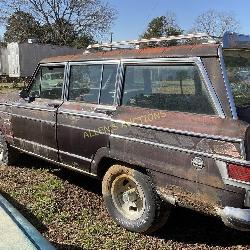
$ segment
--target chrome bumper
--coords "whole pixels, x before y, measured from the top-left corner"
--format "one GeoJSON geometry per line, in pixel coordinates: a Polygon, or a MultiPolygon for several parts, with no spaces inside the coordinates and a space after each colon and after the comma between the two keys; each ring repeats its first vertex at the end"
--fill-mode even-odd
{"type": "Polygon", "coordinates": [[[225,207],[225,208],[218,211],[218,213],[225,225],[232,228],[243,231],[250,231],[250,209],[244,209],[229,207],[225,207]]]}

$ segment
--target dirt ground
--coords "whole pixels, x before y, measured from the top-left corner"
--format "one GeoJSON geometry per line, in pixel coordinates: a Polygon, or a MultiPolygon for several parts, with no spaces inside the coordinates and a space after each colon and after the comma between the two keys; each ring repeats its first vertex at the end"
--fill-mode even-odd
{"type": "MultiPolygon", "coordinates": [[[[50,241],[54,244],[57,249],[70,249],[74,250],[87,249],[158,249],[250,249],[250,233],[244,232],[240,232],[225,227],[221,221],[215,218],[205,216],[187,209],[179,208],[173,211],[167,224],[158,232],[150,236],[128,232],[115,224],[108,215],[104,206],[101,194],[101,183],[94,179],[73,172],[65,169],[59,169],[43,161],[38,160],[34,158],[22,155],[20,158],[18,165],[6,167],[0,165],[0,192],[50,241]]],[[[0,95],[0,101],[17,97],[16,92],[10,92],[6,95],[0,95]]]]}
{"type": "Polygon", "coordinates": [[[1,84],[0,87],[0,102],[6,101],[17,100],[19,97],[19,93],[21,91],[15,88],[1,88],[1,84]]]}
{"type": "Polygon", "coordinates": [[[19,165],[7,167],[0,166],[0,188],[1,192],[13,205],[17,207],[32,224],[49,240],[59,249],[163,249],[250,249],[250,234],[246,232],[240,232],[225,227],[221,221],[212,217],[208,217],[190,210],[179,208],[173,211],[167,224],[158,232],[150,236],[143,235],[129,232],[116,225],[107,214],[101,195],[101,183],[94,179],[73,172],[65,169],[58,169],[48,163],[26,156],[21,156],[19,165]]]}

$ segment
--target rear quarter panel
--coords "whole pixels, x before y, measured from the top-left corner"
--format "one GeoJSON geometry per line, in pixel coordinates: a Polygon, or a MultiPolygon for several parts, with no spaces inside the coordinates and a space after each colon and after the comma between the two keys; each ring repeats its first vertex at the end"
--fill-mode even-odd
{"type": "MultiPolygon", "coordinates": [[[[245,135],[248,125],[243,122],[230,119],[224,119],[214,116],[198,115],[176,112],[169,112],[130,107],[119,107],[116,113],[113,117],[114,121],[113,129],[110,139],[110,157],[147,169],[154,179],[156,185],[161,194],[176,194],[176,198],[182,194],[182,203],[195,205],[199,201],[203,201],[202,211],[207,207],[222,207],[226,205],[235,206],[243,206],[244,196],[244,190],[224,184],[219,170],[216,163],[216,157],[227,157],[244,160],[245,156],[240,143],[244,141],[245,135]],[[203,161],[203,168],[197,169],[191,162],[197,157],[203,161]],[[184,197],[191,197],[190,201],[184,197]]],[[[216,214],[216,210],[208,209],[210,213],[216,214]]]]}

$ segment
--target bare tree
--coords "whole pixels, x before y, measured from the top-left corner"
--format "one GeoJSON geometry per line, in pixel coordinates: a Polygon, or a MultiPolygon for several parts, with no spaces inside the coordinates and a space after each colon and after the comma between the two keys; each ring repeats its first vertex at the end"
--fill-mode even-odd
{"type": "MultiPolygon", "coordinates": [[[[53,24],[61,22],[63,19],[65,22],[73,25],[76,32],[80,34],[90,34],[96,36],[100,35],[108,31],[116,15],[116,11],[112,8],[106,3],[101,2],[101,0],[0,0],[0,6],[1,10],[0,17],[2,21],[6,21],[10,15],[14,12],[19,11],[23,11],[30,14],[35,17],[40,24],[44,25],[51,26],[51,29],[58,29],[58,25],[53,25],[53,24]]],[[[54,30],[56,33],[60,32],[60,30],[54,30]]]]}
{"type": "Polygon", "coordinates": [[[219,12],[214,10],[210,10],[198,16],[194,24],[193,30],[197,32],[204,32],[213,37],[217,38],[221,38],[225,32],[230,31],[230,32],[234,32],[238,30],[239,28],[239,23],[231,13],[225,12],[219,12]]]}

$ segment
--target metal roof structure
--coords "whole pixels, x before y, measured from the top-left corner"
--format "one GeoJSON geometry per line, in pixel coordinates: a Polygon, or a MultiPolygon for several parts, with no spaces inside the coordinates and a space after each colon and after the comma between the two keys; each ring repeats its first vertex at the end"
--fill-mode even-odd
{"type": "Polygon", "coordinates": [[[194,40],[197,42],[198,39],[201,43],[216,43],[216,40],[215,40],[205,33],[197,33],[193,34],[190,34],[174,36],[163,37],[146,39],[134,40],[122,41],[118,42],[106,43],[97,44],[89,45],[86,50],[97,49],[101,49],[99,48],[106,49],[104,48],[115,49],[119,48],[118,49],[122,46],[137,46],[145,44],[149,44],[155,43],[156,45],[161,43],[164,42],[179,41],[194,40]]]}
{"type": "Polygon", "coordinates": [[[218,56],[218,48],[222,46],[227,49],[239,48],[246,48],[250,49],[250,36],[227,32],[223,38],[223,42],[220,42],[212,38],[208,35],[204,33],[189,34],[176,36],[163,37],[147,39],[124,41],[110,43],[96,44],[90,45],[86,51],[83,54],[62,56],[47,58],[41,61],[41,63],[49,63],[60,62],[92,60],[111,60],[115,59],[119,60],[124,58],[129,59],[165,58],[176,57],[209,57],[218,56]],[[170,42],[172,41],[177,41],[176,45],[164,46],[163,42],[170,42]],[[154,48],[143,46],[144,45],[153,45],[155,44],[154,48]]]}
{"type": "Polygon", "coordinates": [[[86,53],[74,55],[69,55],[47,58],[42,60],[41,63],[53,63],[70,62],[93,61],[110,60],[133,59],[138,59],[161,58],[169,58],[200,57],[211,57],[218,56],[218,49],[221,44],[200,44],[196,45],[183,45],[164,47],[149,48],[137,49],[125,49],[111,50],[107,51],[103,50],[96,52],[91,53],[86,53]]]}

